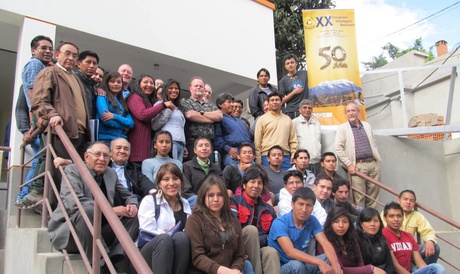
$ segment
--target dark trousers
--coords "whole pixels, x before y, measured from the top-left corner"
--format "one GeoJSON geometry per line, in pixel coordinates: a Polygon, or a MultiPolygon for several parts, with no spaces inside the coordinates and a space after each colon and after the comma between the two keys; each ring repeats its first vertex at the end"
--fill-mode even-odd
{"type": "Polygon", "coordinates": [[[188,237],[184,232],[180,231],[171,236],[167,234],[161,234],[155,237],[141,248],[141,253],[147,263],[154,272],[156,274],[183,274],[188,273],[187,271],[190,254],[190,242],[188,237]]]}
{"type": "MultiPolygon", "coordinates": [[[[124,259],[124,251],[120,243],[112,229],[107,222],[103,223],[101,229],[101,235],[106,251],[111,259],[112,263],[116,263],[124,259]]],[[[93,243],[93,237],[84,220],[79,210],[71,216],[71,220],[74,226],[79,239],[87,256],[88,260],[92,261],[93,243]]],[[[137,240],[139,229],[139,222],[137,216],[133,218],[121,217],[120,220],[133,241],[137,240]]],[[[70,254],[79,253],[74,240],[71,235],[66,249],[70,254]]],[[[94,207],[90,205],[87,205],[83,207],[90,220],[93,221],[94,211],[94,207]]]]}
{"type": "Polygon", "coordinates": [[[284,112],[284,111],[282,112],[291,118],[291,120],[299,116],[300,112],[299,114],[299,111],[289,112],[284,112]]]}
{"type": "Polygon", "coordinates": [[[322,169],[321,163],[317,163],[315,164],[309,164],[308,168],[307,169],[311,171],[316,177],[322,169]]]}
{"type": "MultiPolygon", "coordinates": [[[[51,143],[56,153],[57,157],[61,157],[65,159],[71,159],[65,147],[60,139],[56,134],[52,134],[51,139],[51,143]]],[[[87,135],[79,134],[77,139],[70,139],[75,148],[82,159],[84,159],[84,153],[88,146],[88,142],[86,136],[87,135]]],[[[43,157],[40,157],[36,167],[36,171],[34,177],[41,173],[45,172],[46,160],[45,154],[43,154],[43,157]]],[[[43,193],[44,185],[44,178],[36,179],[32,184],[31,190],[35,190],[39,193],[43,193]]],[[[51,173],[54,181],[60,190],[60,185],[62,178],[62,176],[59,170],[55,170],[53,169],[51,173]]],[[[41,148],[45,147],[45,142],[40,144],[41,148]]],[[[44,134],[42,139],[46,140],[46,135],[44,134]]]]}

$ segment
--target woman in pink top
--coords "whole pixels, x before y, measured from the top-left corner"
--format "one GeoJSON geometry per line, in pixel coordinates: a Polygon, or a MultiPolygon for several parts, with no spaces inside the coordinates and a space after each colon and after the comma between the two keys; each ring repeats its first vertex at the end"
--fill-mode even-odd
{"type": "Polygon", "coordinates": [[[151,157],[151,140],[152,132],[150,123],[152,118],[156,117],[163,109],[168,108],[174,110],[175,106],[170,102],[166,102],[153,106],[156,98],[154,78],[151,75],[141,74],[138,79],[133,91],[127,98],[127,103],[134,122],[134,128],[128,132],[128,139],[131,144],[131,149],[130,162],[136,162],[141,164],[143,160],[151,157]]]}

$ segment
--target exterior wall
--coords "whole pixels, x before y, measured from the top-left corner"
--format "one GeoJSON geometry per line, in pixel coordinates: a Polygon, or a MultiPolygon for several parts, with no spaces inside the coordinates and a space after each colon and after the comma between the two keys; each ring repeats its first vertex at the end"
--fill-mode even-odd
{"type": "Polygon", "coordinates": [[[275,73],[276,69],[273,24],[273,11],[253,1],[243,0],[226,1],[222,0],[206,0],[198,1],[176,0],[167,1],[155,0],[151,1],[145,0],[132,2],[120,1],[94,1],[84,0],[71,3],[59,2],[51,0],[32,0],[15,2],[0,0],[0,9],[35,18],[109,39],[128,44],[236,74],[253,78],[256,71],[263,66],[275,73]],[[259,46],[262,42],[266,46],[259,46]]]}

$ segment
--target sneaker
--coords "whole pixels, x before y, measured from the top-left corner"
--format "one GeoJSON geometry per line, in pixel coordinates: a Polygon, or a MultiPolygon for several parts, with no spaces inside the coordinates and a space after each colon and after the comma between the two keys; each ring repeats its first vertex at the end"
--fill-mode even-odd
{"type": "Polygon", "coordinates": [[[38,193],[36,190],[32,190],[30,193],[25,196],[22,200],[22,204],[25,206],[30,207],[34,205],[38,202],[43,199],[43,194],[38,193]]]}
{"type": "Polygon", "coordinates": [[[20,207],[18,208],[22,208],[26,206],[23,204],[23,199],[16,199],[15,204],[15,206],[20,207]]]}
{"type": "Polygon", "coordinates": [[[29,192],[29,188],[31,184],[29,184],[24,186],[23,186],[17,196],[16,201],[17,202],[23,199],[29,192]]]}

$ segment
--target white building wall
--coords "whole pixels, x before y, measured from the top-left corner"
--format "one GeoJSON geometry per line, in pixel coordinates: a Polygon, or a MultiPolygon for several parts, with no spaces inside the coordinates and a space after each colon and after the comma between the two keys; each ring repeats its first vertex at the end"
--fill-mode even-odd
{"type": "MultiPolygon", "coordinates": [[[[273,10],[263,6],[251,0],[201,0],[197,1],[181,0],[98,1],[83,0],[70,2],[50,0],[34,0],[18,1],[0,0],[0,9],[35,18],[63,26],[132,45],[243,76],[254,78],[258,69],[265,67],[276,75],[275,47],[273,25],[273,10]]],[[[276,82],[275,76],[272,81],[276,82]]]]}
{"type": "MultiPolygon", "coordinates": [[[[384,66],[381,70],[414,67],[418,67],[421,69],[403,71],[403,86],[405,90],[406,110],[408,121],[413,117],[420,114],[433,113],[443,116],[445,122],[450,84],[450,79],[452,67],[422,69],[423,67],[446,64],[460,65],[460,53],[453,54],[446,62],[447,53],[446,55],[426,63],[420,63],[424,56],[421,52],[413,51],[405,55],[384,66]]],[[[397,70],[391,72],[387,72],[367,74],[362,77],[363,87],[365,99],[367,116],[374,129],[404,128],[408,126],[403,121],[403,113],[402,102],[400,98],[400,85],[397,70]],[[388,100],[392,100],[389,105],[384,109],[388,102],[388,100]]],[[[460,108],[460,82],[457,75],[454,80],[455,81],[454,94],[452,101],[452,115],[450,124],[460,124],[460,113],[456,110],[460,108]]]]}

